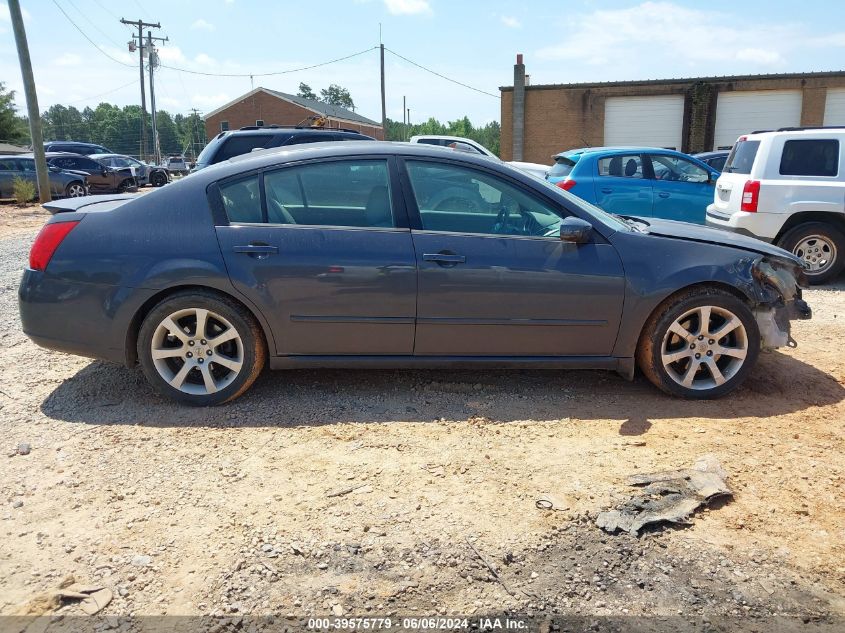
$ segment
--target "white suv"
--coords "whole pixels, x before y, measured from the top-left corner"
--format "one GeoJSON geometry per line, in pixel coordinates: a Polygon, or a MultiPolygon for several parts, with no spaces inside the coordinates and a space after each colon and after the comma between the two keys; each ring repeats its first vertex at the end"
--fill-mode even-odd
{"type": "Polygon", "coordinates": [[[833,128],[786,128],[776,131],[747,134],[738,139],[716,184],[713,203],[706,208],[707,225],[743,233],[775,244],[793,253],[804,261],[809,283],[818,284],[834,279],[845,267],[845,127],[833,128]]]}

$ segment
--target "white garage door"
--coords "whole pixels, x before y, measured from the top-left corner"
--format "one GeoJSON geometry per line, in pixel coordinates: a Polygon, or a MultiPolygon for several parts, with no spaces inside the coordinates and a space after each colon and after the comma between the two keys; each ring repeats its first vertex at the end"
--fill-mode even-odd
{"type": "Polygon", "coordinates": [[[827,93],[824,118],[824,126],[845,125],[845,89],[828,89],[827,93]]]}
{"type": "Polygon", "coordinates": [[[605,101],[604,145],[609,146],[620,146],[631,145],[681,149],[684,105],[684,98],[680,95],[665,96],[633,97],[609,97],[605,101]]]}
{"type": "Polygon", "coordinates": [[[768,91],[744,91],[719,93],[717,103],[714,149],[731,147],[739,136],[755,131],[776,129],[783,127],[800,125],[802,102],[802,91],[768,91]]]}

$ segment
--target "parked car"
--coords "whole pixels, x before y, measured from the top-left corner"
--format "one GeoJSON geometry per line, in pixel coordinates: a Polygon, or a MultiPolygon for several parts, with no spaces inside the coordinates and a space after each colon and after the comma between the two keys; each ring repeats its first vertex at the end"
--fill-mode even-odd
{"type": "Polygon", "coordinates": [[[229,159],[233,157],[249,153],[253,150],[318,142],[376,140],[354,130],[337,128],[301,127],[282,127],[273,125],[262,127],[251,126],[232,131],[222,132],[209,142],[198,156],[193,171],[197,171],[209,166],[229,159]]]}
{"type": "Polygon", "coordinates": [[[810,283],[821,284],[837,277],[845,267],[845,141],[845,127],[835,128],[784,128],[777,131],[748,134],[738,139],[718,181],[712,203],[707,209],[707,225],[747,234],[778,245],[803,260],[810,283]]]}
{"type": "Polygon", "coordinates": [[[137,183],[130,167],[118,168],[110,167],[89,157],[77,154],[48,152],[46,156],[48,165],[68,171],[86,175],[90,194],[103,193],[124,192],[137,190],[137,183]]]}
{"type": "Polygon", "coordinates": [[[729,150],[717,150],[713,151],[694,154],[693,157],[699,160],[715,170],[721,172],[730,152],[729,150]]]}
{"type": "Polygon", "coordinates": [[[170,181],[170,176],[167,168],[147,164],[133,157],[119,154],[91,154],[90,158],[108,166],[114,168],[129,168],[132,172],[140,188],[148,184],[158,188],[166,184],[170,181]]]}
{"type": "Polygon", "coordinates": [[[693,398],[720,397],[735,388],[750,374],[760,349],[791,344],[790,319],[811,317],[799,287],[805,282],[799,260],[790,253],[748,237],[678,222],[617,218],[550,184],[487,157],[410,144],[347,142],[248,154],[139,197],[107,196],[49,203],[54,214],[34,242],[18,294],[23,331],[41,346],[141,367],[151,384],[164,395],[191,405],[212,405],[232,400],[248,389],[266,364],[275,369],[301,367],[487,367],[604,368],[633,378],[636,363],[653,383],[670,394],[693,398]]]}
{"type": "Polygon", "coordinates": [[[67,152],[85,155],[96,154],[112,154],[110,150],[101,145],[91,143],[72,141],[49,141],[44,143],[45,152],[67,152]]]}
{"type": "MultiPolygon", "coordinates": [[[[424,144],[445,147],[453,147],[457,144],[468,147],[478,153],[489,157],[495,160],[501,160],[494,153],[479,143],[467,138],[455,136],[439,135],[415,135],[410,138],[410,143],[424,144]]],[[[535,163],[516,161],[508,161],[509,164],[535,176],[542,179],[546,177],[551,166],[535,163]]]]}
{"type": "Polygon", "coordinates": [[[183,155],[170,155],[165,158],[163,162],[162,167],[171,173],[183,175],[187,174],[189,171],[188,163],[183,155]]]}
{"type": "MultiPolygon", "coordinates": [[[[37,183],[34,158],[23,155],[6,155],[0,157],[0,197],[5,199],[14,197],[13,187],[15,178],[22,178],[35,183],[37,193],[37,183]]],[[[67,172],[56,168],[49,168],[49,180],[52,197],[79,197],[88,195],[86,177],[80,174],[67,172]]]]}
{"type": "Polygon", "coordinates": [[[718,171],[687,155],[673,150],[643,147],[600,147],[570,150],[554,156],[555,164],[549,172],[548,181],[611,213],[675,220],[705,224],[705,208],[712,199],[715,182],[719,175],[718,171]]]}

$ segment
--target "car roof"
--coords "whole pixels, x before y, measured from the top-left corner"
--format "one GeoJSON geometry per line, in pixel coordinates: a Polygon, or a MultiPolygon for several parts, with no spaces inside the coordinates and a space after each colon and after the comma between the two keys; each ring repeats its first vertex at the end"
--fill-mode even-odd
{"type": "Polygon", "coordinates": [[[572,149],[560,152],[552,156],[552,158],[563,157],[570,157],[576,154],[580,155],[584,155],[602,153],[612,154],[616,153],[635,152],[665,153],[672,154],[682,154],[681,151],[657,147],[639,146],[605,146],[603,147],[593,147],[572,149]]]}
{"type": "Polygon", "coordinates": [[[292,135],[315,132],[320,132],[344,134],[355,134],[363,136],[368,136],[360,131],[343,128],[296,127],[274,126],[265,126],[261,127],[253,126],[248,126],[245,128],[224,131],[217,134],[214,138],[220,138],[225,136],[240,135],[251,136],[249,135],[284,134],[288,134],[292,135]]]}
{"type": "Polygon", "coordinates": [[[788,127],[775,130],[760,130],[754,131],[741,135],[741,137],[766,137],[778,135],[803,136],[816,136],[820,134],[831,133],[845,133],[845,126],[819,126],[817,127],[788,127]]]}

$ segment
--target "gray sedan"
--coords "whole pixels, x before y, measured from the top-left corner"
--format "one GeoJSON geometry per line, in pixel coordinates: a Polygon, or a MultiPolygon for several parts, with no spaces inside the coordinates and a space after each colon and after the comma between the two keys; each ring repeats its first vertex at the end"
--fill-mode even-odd
{"type": "Polygon", "coordinates": [[[228,402],[245,392],[264,368],[333,367],[469,367],[602,368],[633,378],[637,366],[653,384],[671,395],[694,398],[718,397],[736,388],[752,371],[760,349],[791,345],[790,319],[811,317],[801,294],[805,280],[800,263],[788,252],[751,238],[673,221],[612,216],[564,191],[506,165],[461,152],[399,143],[343,142],[261,151],[226,161],[143,197],[103,196],[48,204],[55,214],[37,238],[19,289],[22,328],[35,342],[49,348],[142,367],[150,383],[164,395],[194,406],[228,402]]]}
{"type": "MultiPolygon", "coordinates": [[[[35,161],[31,157],[7,155],[8,156],[0,156],[0,198],[14,198],[14,181],[16,177],[35,183],[37,192],[35,161]]],[[[50,167],[49,172],[49,179],[52,197],[67,197],[74,198],[88,195],[87,178],[83,174],[73,173],[50,167]]]]}

